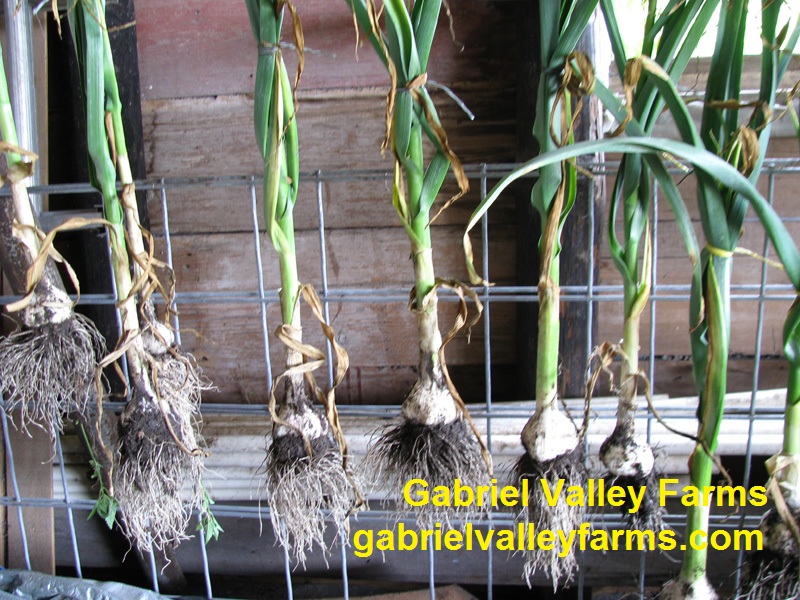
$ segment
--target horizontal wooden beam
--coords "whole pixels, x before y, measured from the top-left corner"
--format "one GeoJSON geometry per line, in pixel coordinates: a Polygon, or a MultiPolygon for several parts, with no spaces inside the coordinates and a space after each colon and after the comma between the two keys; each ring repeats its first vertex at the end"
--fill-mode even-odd
{"type": "MultiPolygon", "coordinates": [[[[247,502],[257,499],[257,491],[263,472],[265,438],[272,429],[267,412],[244,413],[206,413],[203,418],[203,434],[209,445],[210,455],[206,462],[205,484],[218,502],[247,502]]],[[[492,456],[497,474],[508,473],[508,468],[523,452],[519,435],[533,410],[533,402],[495,403],[492,421],[492,456]]],[[[341,420],[351,457],[356,465],[363,459],[377,429],[389,421],[381,412],[365,407],[362,412],[342,411],[341,420]]],[[[669,431],[661,423],[653,421],[651,443],[656,448],[666,449],[659,459],[659,468],[663,473],[680,477],[688,474],[688,458],[694,447],[693,441],[669,431]]],[[[600,445],[613,430],[616,422],[616,398],[605,397],[593,399],[588,434],[589,461],[591,472],[600,477],[605,470],[597,458],[600,445]]],[[[67,435],[62,440],[70,494],[73,499],[92,499],[95,493],[86,474],[84,451],[78,435],[67,435]]],[[[655,396],[652,403],[664,417],[664,423],[675,430],[694,435],[697,396],[674,398],[655,396]]],[[[748,418],[725,418],[722,423],[717,454],[722,457],[737,457],[743,455],[750,424],[748,418]]],[[[780,450],[783,422],[778,419],[757,418],[753,426],[752,455],[769,456],[780,450]]],[[[759,391],[755,399],[760,410],[773,409],[780,412],[785,402],[785,389],[759,391]]],[[[751,397],[749,392],[726,395],[726,408],[745,414],[749,409],[751,397]]],[[[487,420],[479,404],[473,407],[475,424],[484,438],[487,430],[487,420]]],[[[644,437],[647,427],[647,411],[643,406],[637,417],[637,433],[644,437]]],[[[583,400],[568,400],[567,404],[574,418],[582,420],[583,400]]],[[[56,497],[62,488],[58,464],[53,463],[56,497]]],[[[386,494],[380,490],[372,490],[371,499],[382,499],[386,494]]],[[[388,415],[399,415],[399,406],[393,410],[388,408],[388,415]]]]}

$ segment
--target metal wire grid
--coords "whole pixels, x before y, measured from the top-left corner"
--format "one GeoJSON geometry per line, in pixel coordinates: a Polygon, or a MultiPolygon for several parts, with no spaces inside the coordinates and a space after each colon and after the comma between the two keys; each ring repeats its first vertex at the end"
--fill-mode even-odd
{"type": "MultiPolygon", "coordinates": [[[[160,194],[167,262],[172,267],[172,246],[169,222],[169,190],[186,186],[248,187],[258,282],[254,292],[176,292],[176,303],[258,303],[260,307],[266,385],[270,386],[273,376],[267,306],[278,301],[277,292],[265,289],[256,190],[260,182],[254,177],[177,179],[139,182],[136,188],[160,194]]],[[[30,498],[21,496],[8,429],[8,417],[3,409],[0,414],[12,494],[0,498],[0,505],[17,510],[25,566],[31,568],[26,526],[22,510],[25,506],[61,509],[66,515],[75,569],[78,577],[83,577],[74,510],[91,510],[93,502],[71,498],[65,471],[61,438],[55,441],[63,498],[30,498]]],[[[733,285],[731,299],[757,302],[757,326],[754,353],[755,359],[749,408],[745,411],[726,408],[726,419],[746,419],[749,423],[749,435],[746,443],[744,485],[750,485],[754,423],[758,420],[781,418],[781,411],[756,406],[765,308],[767,301],[793,299],[795,294],[791,285],[767,284],[767,267],[765,263],[761,269],[761,282],[733,285]]],[[[322,285],[320,292],[327,320],[331,302],[399,302],[408,299],[404,290],[331,288],[328,281],[323,183],[327,181],[390,180],[390,172],[317,172],[304,175],[316,181],[316,192],[322,285]]],[[[493,304],[500,302],[537,302],[537,288],[518,286],[476,288],[484,307],[483,319],[486,390],[483,405],[471,405],[471,413],[475,419],[486,419],[486,445],[492,451],[492,420],[500,418],[527,417],[528,413],[518,408],[505,408],[492,402],[492,374],[491,321],[493,304]]],[[[658,242],[659,210],[658,192],[655,188],[653,204],[653,263],[650,308],[649,377],[653,382],[656,371],[656,308],[659,302],[687,301],[689,291],[688,285],[658,285],[658,242]]],[[[589,278],[584,286],[562,286],[563,301],[586,303],[591,324],[596,303],[623,299],[620,285],[598,285],[594,280],[594,253],[589,252],[589,278]]],[[[800,173],[800,161],[774,160],[765,165],[764,175],[768,180],[768,200],[774,201],[776,175],[800,173]]],[[[469,178],[479,181],[481,197],[486,195],[488,182],[507,172],[512,165],[482,165],[467,167],[469,178]]],[[[390,418],[398,415],[399,407],[369,406],[340,406],[340,414],[390,418]]],[[[261,518],[268,510],[248,506],[218,505],[214,512],[219,516],[261,518]]],[[[203,413],[249,414],[266,412],[265,406],[204,404],[203,413]]],[[[755,527],[759,517],[743,511],[737,521],[712,517],[712,525],[721,528],[755,527]]],[[[32,193],[86,193],[94,190],[88,185],[54,185],[32,187],[32,193]]],[[[209,562],[202,536],[191,542],[200,544],[206,599],[214,599],[209,562]]],[[[350,595],[346,548],[347,532],[340,531],[342,593],[347,600],[350,595]]],[[[483,274],[489,280],[489,224],[485,216],[481,226],[483,274]]],[[[428,560],[428,577],[431,599],[435,598],[435,554],[431,544],[428,560]]],[[[493,597],[493,550],[490,545],[485,579],[488,599],[493,597]]],[[[288,598],[293,599],[292,567],[288,553],[284,548],[283,557],[288,598]]],[[[114,304],[112,295],[81,295],[81,303],[114,304]]],[[[645,555],[642,551],[638,575],[639,595],[644,595],[646,574],[645,555]]],[[[694,419],[694,412],[688,409],[667,409],[663,414],[672,418],[694,419]]],[[[598,175],[612,174],[615,168],[614,164],[596,163],[590,169],[598,175]]],[[[509,515],[496,513],[489,516],[489,528],[510,522],[509,515]]],[[[594,247],[595,206],[589,202],[590,245],[594,247]]],[[[359,520],[382,519],[389,514],[383,510],[370,510],[359,520]]],[[[585,350],[590,354],[596,342],[590,326],[586,331],[585,350]]],[[[150,568],[154,591],[159,592],[155,561],[151,553],[150,568]]],[[[584,574],[581,568],[576,579],[578,598],[583,599],[584,574]]],[[[647,440],[651,439],[654,417],[647,411],[647,440]]],[[[669,525],[680,528],[682,515],[668,516],[669,525]]],[[[328,380],[333,381],[330,345],[328,351],[328,380]]],[[[0,296],[0,304],[9,304],[17,297],[0,296]]],[[[769,244],[765,235],[762,255],[768,256],[769,244]]],[[[180,342],[180,324],[176,314],[174,324],[180,342]]],[[[614,525],[614,520],[604,516],[604,526],[614,525]]],[[[742,565],[743,551],[737,556],[737,567],[742,565]]],[[[784,221],[800,221],[800,217],[790,217],[784,221]]],[[[223,536],[218,543],[225,544],[223,536]]]]}

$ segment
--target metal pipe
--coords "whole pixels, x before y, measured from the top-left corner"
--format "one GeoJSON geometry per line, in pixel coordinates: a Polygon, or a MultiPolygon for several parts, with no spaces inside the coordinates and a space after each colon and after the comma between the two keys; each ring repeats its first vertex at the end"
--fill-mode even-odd
{"type": "MultiPolygon", "coordinates": [[[[38,154],[38,138],[34,68],[32,8],[28,2],[21,2],[18,7],[17,0],[4,0],[7,51],[8,78],[11,83],[11,100],[19,144],[23,148],[38,154]]],[[[31,203],[36,214],[42,211],[42,197],[38,195],[31,195],[31,203]]],[[[39,170],[35,170],[28,185],[38,185],[41,179],[39,170]]]]}

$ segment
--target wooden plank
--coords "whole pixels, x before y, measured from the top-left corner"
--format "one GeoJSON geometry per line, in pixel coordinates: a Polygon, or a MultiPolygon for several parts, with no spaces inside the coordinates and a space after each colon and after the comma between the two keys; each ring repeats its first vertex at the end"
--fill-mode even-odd
{"type": "MultiPolygon", "coordinates": [[[[213,207],[206,208],[204,204],[197,208],[197,223],[207,223],[211,231],[197,231],[198,234],[216,233],[218,229],[247,232],[221,235],[188,235],[173,231],[175,246],[174,250],[179,289],[186,291],[200,290],[200,281],[214,289],[253,289],[255,276],[248,208],[249,200],[246,189],[236,188],[236,194],[210,189],[207,194],[227,195],[226,202],[216,202],[206,195],[213,207]],[[210,217],[221,214],[226,207],[232,224],[228,225],[210,217]],[[208,260],[212,263],[201,273],[190,278],[188,273],[202,267],[197,261],[208,260]],[[218,282],[220,277],[225,277],[225,283],[218,282]]],[[[376,283],[376,272],[406,252],[403,231],[397,226],[369,228],[360,221],[370,219],[372,215],[383,214],[387,222],[396,217],[387,203],[381,203],[382,210],[365,208],[366,217],[355,214],[350,224],[337,209],[331,209],[332,219],[340,225],[350,225],[350,229],[329,231],[327,235],[334,270],[346,270],[346,279],[339,280],[335,285],[371,285],[376,283]],[[368,250],[370,262],[364,263],[358,250],[368,250]],[[346,266],[338,265],[344,256],[346,266]]],[[[673,221],[666,221],[659,224],[658,284],[689,284],[689,262],[679,240],[679,235],[673,221]]],[[[460,229],[458,225],[444,225],[445,220],[434,226],[441,272],[464,277],[460,252],[460,229]]],[[[493,259],[492,277],[496,281],[511,282],[508,241],[511,237],[507,225],[492,226],[490,254],[493,259]]],[[[299,231],[301,262],[308,265],[307,271],[315,278],[319,265],[318,234],[315,229],[299,231]]],[[[734,284],[758,284],[763,263],[751,257],[737,255],[733,275],[734,284]]],[[[620,284],[619,274],[610,262],[607,244],[601,243],[599,250],[600,270],[595,283],[602,285],[620,284]]],[[[763,230],[756,224],[748,224],[739,246],[760,252],[763,246],[763,230]]],[[[185,215],[184,223],[189,227],[190,199],[202,195],[191,187],[176,193],[182,202],[178,213],[185,215]]],[[[390,269],[402,277],[390,279],[380,278],[385,285],[404,284],[410,281],[410,273],[390,269]]],[[[768,268],[768,283],[786,283],[785,277],[778,269],[768,268]]],[[[305,203],[303,225],[313,226],[310,203],[305,203]]],[[[800,235],[800,222],[787,222],[790,233],[800,235]]],[[[272,249],[264,240],[265,262],[269,263],[272,249]]],[[[452,213],[450,222],[455,221],[456,213],[452,213]]],[[[370,205],[365,198],[362,205],[370,205]]],[[[174,214],[171,208],[171,222],[174,214]]]]}
{"type": "MultiPolygon", "coordinates": [[[[15,472],[21,498],[34,498],[53,499],[53,482],[52,467],[53,449],[48,435],[40,429],[32,427],[29,435],[9,426],[9,436],[14,455],[14,465],[11,464],[11,457],[7,455],[5,460],[6,478],[5,496],[15,498],[9,474],[12,468],[15,472]]],[[[53,508],[29,508],[22,509],[24,526],[32,570],[55,575],[54,526],[53,508]]],[[[17,510],[12,508],[7,511],[7,559],[9,568],[26,568],[21,525],[17,510]]]]}
{"type": "MultiPolygon", "coordinates": [[[[253,228],[251,207],[250,186],[243,180],[229,186],[221,187],[211,185],[171,186],[167,191],[170,230],[172,234],[186,234],[201,235],[218,233],[251,232],[253,228]]],[[[357,228],[401,228],[399,217],[391,204],[391,172],[387,170],[385,178],[356,179],[345,181],[327,180],[322,183],[323,206],[326,229],[357,228]]],[[[317,229],[319,222],[316,191],[317,183],[314,177],[300,179],[298,199],[294,212],[295,229],[317,229]]],[[[472,180],[469,193],[450,206],[436,221],[437,225],[465,225],[478,203],[480,190],[479,180],[472,180]]],[[[163,234],[163,221],[160,190],[147,193],[153,234],[163,234]]],[[[513,223],[513,203],[500,201],[489,214],[490,225],[513,223]]],[[[456,191],[454,182],[446,181],[435,208],[450,198],[456,191]]],[[[262,189],[260,176],[256,181],[257,206],[259,226],[263,229],[263,212],[261,206],[262,189]]]]}
{"type": "MultiPolygon", "coordinates": [[[[343,288],[389,288],[410,289],[413,283],[413,272],[409,256],[410,246],[403,228],[345,229],[329,231],[326,237],[329,286],[343,288]]],[[[252,232],[199,236],[175,236],[172,241],[178,290],[183,292],[248,291],[258,290],[253,236],[252,232]]],[[[461,243],[462,233],[461,227],[434,225],[432,229],[434,244],[434,266],[441,277],[467,278],[461,243]]],[[[507,283],[513,280],[514,265],[513,250],[505,241],[513,234],[509,226],[499,226],[494,229],[495,239],[490,240],[490,270],[494,283],[507,283]]],[[[317,232],[305,230],[297,233],[296,240],[299,272],[302,280],[321,287],[319,236],[317,232]]],[[[266,290],[276,290],[280,285],[276,257],[270,241],[261,236],[266,290]]]]}
{"type": "MultiPolygon", "coordinates": [[[[407,369],[416,363],[415,349],[406,340],[414,339],[414,322],[406,313],[402,299],[388,305],[332,304],[334,323],[352,355],[355,380],[361,380],[345,396],[351,402],[398,401],[407,388],[411,376],[408,370],[396,378],[382,379],[397,369],[407,369]],[[357,369],[377,368],[360,373],[357,369]]],[[[219,398],[231,399],[263,395],[265,382],[261,362],[261,338],[256,305],[194,305],[182,302],[180,309],[186,347],[196,354],[220,389],[219,398]],[[199,335],[193,342],[193,330],[199,335]]],[[[204,236],[178,236],[172,241],[180,292],[256,291],[256,275],[251,233],[204,236]]],[[[411,271],[388,257],[407,256],[407,242],[400,230],[379,229],[375,230],[341,230],[328,232],[329,284],[334,287],[378,287],[404,289],[410,286],[411,271]]],[[[685,302],[661,301],[657,303],[657,355],[689,355],[687,306],[685,302]]],[[[495,362],[513,363],[511,347],[515,334],[513,303],[494,303],[492,321],[495,362]]],[[[747,355],[754,354],[755,324],[752,301],[733,302],[732,352],[747,355]]],[[[435,236],[446,251],[435,255],[439,272],[462,276],[458,227],[438,227],[435,236]]],[[[764,354],[780,354],[781,328],[788,301],[770,301],[766,304],[763,346],[764,354]]],[[[599,326],[595,341],[618,341],[622,331],[621,302],[603,301],[596,305],[599,326]]],[[[317,232],[300,232],[297,239],[301,273],[319,288],[317,232]]],[[[493,279],[500,282],[512,280],[513,261],[506,246],[491,247],[493,279]]],[[[659,264],[659,282],[686,283],[686,258],[662,259],[659,264]]],[[[457,342],[447,352],[454,365],[467,360],[482,364],[481,337],[475,337],[466,358],[457,342]]],[[[737,258],[736,281],[757,281],[762,263],[745,257],[737,258]]],[[[268,241],[263,241],[267,290],[274,290],[280,285],[268,241]]],[[[608,259],[599,262],[599,283],[614,283],[618,274],[608,259]]],[[[649,353],[649,310],[644,311],[642,350],[649,353]]],[[[279,320],[272,306],[268,317],[272,328],[279,320]]],[[[530,372],[524,360],[517,360],[520,374],[530,372]]],[[[323,343],[313,326],[308,338],[323,343]]],[[[273,359],[279,364],[281,359],[278,353],[273,359]]]]}
{"type": "MultiPolygon", "coordinates": [[[[219,502],[245,502],[253,485],[262,476],[261,467],[266,446],[263,440],[272,427],[267,411],[251,414],[208,414],[204,416],[203,433],[210,451],[206,464],[207,473],[205,479],[219,502]]],[[[503,471],[501,466],[511,462],[523,452],[519,434],[535,404],[531,401],[501,404],[494,415],[492,423],[492,454],[499,473],[503,471]]],[[[356,469],[372,444],[374,431],[399,414],[397,410],[385,416],[354,415],[342,413],[341,422],[356,469]]],[[[590,421],[588,435],[590,473],[599,473],[605,471],[597,456],[599,447],[616,426],[616,397],[596,397],[593,401],[594,416],[590,421]]],[[[668,431],[662,423],[654,422],[652,426],[653,446],[671,449],[668,455],[658,457],[664,474],[682,476],[688,473],[687,459],[694,448],[694,441],[668,431]]],[[[665,424],[679,431],[690,430],[696,424],[692,415],[697,406],[697,395],[673,398],[657,395],[652,402],[663,415],[665,424]]],[[[91,498],[91,484],[85,476],[79,442],[75,436],[65,438],[65,459],[71,496],[81,499],[91,498]]],[[[779,449],[783,424],[778,419],[758,418],[753,425],[753,454],[769,455],[779,449]]],[[[747,419],[723,419],[718,454],[722,456],[742,456],[742,439],[747,437],[750,425],[747,419]]],[[[755,401],[761,409],[779,409],[785,404],[785,389],[759,391],[755,401]]],[[[726,395],[726,405],[729,409],[748,410],[751,400],[749,393],[726,395]]],[[[637,430],[643,433],[647,426],[645,410],[638,414],[637,430]]],[[[475,424],[482,436],[486,435],[486,418],[475,416],[475,424]]],[[[378,499],[385,496],[385,490],[369,489],[369,499],[378,499]]],[[[578,409],[582,404],[582,399],[567,402],[572,410],[578,409]]]]}
{"type": "MultiPolygon", "coordinates": [[[[147,99],[195,97],[229,94],[252,93],[256,56],[256,47],[244,4],[225,5],[209,0],[180,1],[172,3],[168,12],[158,0],[137,0],[137,31],[139,38],[143,93],[147,99]]],[[[454,43],[448,31],[448,21],[443,12],[430,59],[430,77],[443,83],[492,80],[499,87],[512,86],[513,62],[506,57],[513,56],[513,41],[507,34],[513,15],[511,8],[499,2],[452,3],[453,25],[458,41],[454,43]]],[[[388,85],[388,74],[371,47],[356,48],[357,37],[352,16],[345,4],[323,0],[308,0],[298,7],[303,24],[306,48],[306,66],[301,85],[301,89],[336,88],[351,88],[388,85]]],[[[284,54],[290,69],[294,69],[294,52],[287,48],[284,54]]],[[[290,41],[291,35],[287,30],[283,40],[290,41]]]]}
{"type": "MultiPolygon", "coordinates": [[[[398,404],[415,379],[414,323],[401,301],[384,307],[358,304],[331,304],[332,321],[342,341],[351,354],[351,369],[338,394],[341,402],[349,404],[398,404]]],[[[266,395],[266,379],[257,307],[253,305],[204,305],[182,304],[180,308],[185,348],[194,354],[218,390],[206,395],[207,401],[259,403],[266,395]]],[[[663,392],[687,394],[694,388],[689,357],[687,310],[682,303],[660,302],[656,316],[660,326],[657,335],[656,389],[663,392]]],[[[492,363],[503,370],[493,378],[496,401],[525,397],[514,392],[510,380],[516,371],[531,372],[533,367],[513,356],[513,341],[516,335],[514,306],[510,304],[492,304],[492,363]]],[[[468,401],[483,400],[482,335],[479,326],[469,347],[459,337],[447,351],[455,384],[468,401]]],[[[749,389],[752,384],[752,358],[744,358],[754,353],[754,321],[737,316],[732,337],[733,356],[729,368],[729,390],[749,389]]],[[[618,341],[622,331],[621,304],[602,303],[597,306],[599,327],[595,341],[618,341]]],[[[768,312],[764,325],[763,354],[779,356],[784,311],[777,308],[768,312]]],[[[785,385],[785,367],[779,358],[761,365],[767,375],[761,376],[771,387],[785,385]]],[[[649,355],[649,310],[643,318],[642,355],[649,355]]],[[[323,342],[305,314],[307,337],[318,345],[323,342]]],[[[735,315],[749,315],[752,311],[751,303],[734,303],[735,315]]],[[[271,330],[280,321],[277,309],[271,306],[268,315],[271,330]]],[[[272,355],[273,365],[282,365],[282,352],[277,349],[272,355]]]]}
{"type": "MultiPolygon", "coordinates": [[[[417,363],[415,322],[407,310],[403,290],[411,288],[412,269],[406,263],[409,251],[404,231],[397,229],[353,230],[332,230],[327,237],[329,286],[338,288],[363,287],[400,290],[400,298],[388,304],[358,302],[331,303],[332,322],[341,341],[350,352],[352,370],[345,397],[347,401],[384,403],[400,401],[409,386],[409,369],[417,363]]],[[[257,304],[196,304],[182,301],[179,308],[185,348],[196,356],[209,377],[219,389],[217,398],[229,400],[264,397],[265,380],[259,312],[257,304]]],[[[182,292],[255,292],[257,282],[252,234],[222,234],[209,236],[178,236],[172,239],[178,289],[182,292]]],[[[439,274],[465,278],[459,228],[436,225],[433,236],[444,250],[433,255],[439,274]]],[[[509,304],[494,305],[492,314],[494,359],[499,365],[513,362],[510,352],[513,336],[513,310],[509,304]]],[[[303,231],[296,238],[301,277],[320,289],[318,238],[316,232],[303,231]]],[[[460,335],[448,348],[448,360],[453,365],[483,365],[483,330],[478,326],[468,347],[460,335]]],[[[510,281],[513,271],[513,258],[492,243],[493,260],[490,267],[495,282],[510,281]]],[[[280,284],[270,242],[262,240],[266,289],[274,292],[280,284]]],[[[319,347],[325,344],[307,312],[304,316],[307,339],[319,347]]],[[[454,304],[441,302],[442,329],[449,327],[454,304]]],[[[269,305],[268,316],[270,334],[280,321],[276,306],[269,305]]],[[[467,381],[474,392],[465,394],[472,399],[478,395],[477,377],[467,381]]],[[[275,365],[282,365],[282,352],[277,348],[272,357],[275,365]]]]}
{"type": "MultiPolygon", "coordinates": [[[[696,392],[692,374],[691,364],[688,359],[679,357],[669,357],[658,361],[654,389],[656,393],[683,395],[689,395],[696,392]]],[[[746,358],[737,358],[733,357],[729,359],[727,388],[729,393],[748,391],[752,389],[753,383],[754,361],[752,357],[746,358]]],[[[761,359],[758,382],[759,389],[771,389],[785,386],[788,378],[786,362],[783,357],[773,358],[765,357],[761,359]]],[[[647,369],[648,365],[642,363],[641,367],[647,369]]]]}
{"type": "MultiPolygon", "coordinates": [[[[386,304],[356,303],[330,303],[331,323],[337,331],[337,337],[350,354],[351,370],[339,393],[343,403],[376,404],[400,403],[415,377],[414,372],[418,359],[416,324],[403,301],[386,304]]],[[[267,385],[259,311],[256,304],[234,304],[214,305],[181,303],[180,309],[184,348],[193,354],[206,375],[217,387],[218,392],[206,394],[207,401],[242,401],[246,403],[263,402],[266,398],[267,385]]],[[[473,331],[471,343],[461,334],[447,346],[447,357],[456,384],[468,400],[483,400],[483,334],[480,326],[473,331]]],[[[507,305],[493,306],[492,323],[493,362],[497,365],[512,365],[513,309],[507,305]]],[[[319,348],[324,348],[324,342],[310,315],[303,311],[304,339],[319,348]]],[[[286,355],[274,338],[270,338],[272,364],[276,375],[281,369],[286,355]]],[[[440,315],[443,329],[452,321],[454,305],[442,302],[440,315]]],[[[268,308],[270,335],[280,322],[278,307],[271,304],[268,308]]],[[[498,382],[499,390],[508,388],[498,382]]],[[[317,375],[325,380],[326,374],[317,375]]]]}
{"type": "MultiPolygon", "coordinates": [[[[688,303],[681,301],[674,301],[662,300],[656,304],[656,321],[658,325],[656,333],[656,355],[690,356],[688,303]]],[[[757,324],[757,302],[753,300],[739,300],[731,303],[732,324],[730,354],[735,355],[753,356],[755,350],[755,336],[757,324]]],[[[763,327],[762,355],[782,355],[782,328],[791,300],[776,300],[766,302],[763,327]]],[[[623,323],[621,301],[598,302],[596,309],[599,325],[596,340],[616,342],[621,338],[623,323]]],[[[649,354],[650,334],[650,311],[647,307],[642,318],[641,346],[643,354],[649,354]]]]}
{"type": "MultiPolygon", "coordinates": [[[[147,142],[147,171],[151,177],[234,175],[261,173],[262,160],[256,146],[252,123],[253,98],[250,94],[187,99],[150,100],[143,104],[144,135],[147,142]]],[[[379,150],[384,137],[385,91],[380,88],[339,92],[312,92],[299,94],[298,128],[300,144],[301,168],[306,171],[321,169],[392,169],[391,157],[380,155],[379,150]]],[[[478,116],[474,122],[469,122],[460,110],[440,92],[432,93],[453,148],[464,162],[510,161],[509,144],[514,134],[514,122],[503,111],[509,102],[493,90],[465,88],[457,90],[478,116]]]]}

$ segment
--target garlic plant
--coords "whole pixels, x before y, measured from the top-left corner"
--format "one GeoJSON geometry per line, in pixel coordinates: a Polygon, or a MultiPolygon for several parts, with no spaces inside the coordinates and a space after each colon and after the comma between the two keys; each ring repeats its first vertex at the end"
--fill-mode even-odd
{"type": "MultiPolygon", "coordinates": [[[[338,529],[343,529],[350,514],[361,502],[359,489],[347,461],[347,449],[339,426],[333,394],[322,396],[326,411],[314,405],[311,393],[317,393],[315,384],[309,389],[303,354],[297,349],[302,343],[300,311],[301,292],[309,290],[300,285],[295,245],[293,214],[299,183],[299,154],[294,90],[284,63],[280,43],[283,14],[290,11],[300,63],[296,84],[303,64],[302,28],[293,5],[285,0],[246,0],[254,36],[259,44],[255,86],[254,120],[256,136],[264,163],[264,208],[266,228],[278,256],[281,279],[280,301],[282,320],[279,336],[292,344],[287,346],[286,371],[272,385],[270,408],[273,419],[271,440],[267,451],[266,484],[271,518],[276,537],[301,564],[306,561],[306,553],[316,546],[327,551],[324,539],[327,512],[338,529]],[[283,394],[278,400],[275,388],[283,381],[283,394]]],[[[340,378],[347,369],[346,354],[338,353],[340,378]]],[[[331,330],[329,339],[334,349],[338,348],[331,330]]]]}
{"type": "MultiPolygon", "coordinates": [[[[467,191],[468,183],[460,162],[451,149],[426,86],[428,62],[442,0],[416,0],[408,6],[403,0],[384,0],[382,7],[383,27],[374,0],[346,0],[362,32],[366,35],[390,74],[391,86],[387,103],[387,135],[385,143],[394,156],[393,204],[411,242],[415,281],[411,307],[417,319],[419,348],[418,378],[404,399],[401,420],[385,429],[369,452],[368,461],[376,481],[394,497],[400,497],[405,482],[418,477],[432,486],[444,486],[452,490],[456,479],[469,488],[488,484],[491,472],[491,460],[446,370],[442,338],[439,327],[437,289],[445,283],[436,277],[433,265],[433,249],[430,214],[448,171],[452,168],[462,194],[467,191]],[[427,165],[423,145],[424,137],[433,145],[433,155],[427,165]]],[[[428,528],[438,521],[448,525],[457,512],[451,508],[426,505],[417,509],[417,519],[428,528]]]]}
{"type": "MultiPolygon", "coordinates": [[[[650,169],[641,155],[625,154],[622,158],[610,202],[608,233],[610,254],[622,278],[624,322],[622,340],[618,351],[621,359],[616,428],[600,447],[600,458],[617,485],[646,486],[645,501],[639,510],[631,513],[625,504],[619,509],[633,528],[660,531],[664,508],[659,504],[657,476],[653,451],[647,443],[636,436],[635,417],[639,402],[637,396],[640,387],[639,354],[640,318],[649,301],[652,269],[652,229],[650,218],[652,186],[650,169]],[[620,220],[622,236],[618,232],[620,220]]],[[[648,2],[642,54],[650,57],[675,81],[680,77],[694,52],[708,23],[719,5],[719,0],[672,1],[658,11],[655,1],[648,2]]],[[[629,113],[640,125],[645,135],[651,135],[664,103],[658,94],[658,88],[636,62],[628,63],[622,39],[621,27],[612,0],[600,0],[617,68],[624,83],[629,113]]]]}
{"type": "Polygon", "coordinates": [[[130,541],[141,551],[173,547],[188,536],[186,530],[194,509],[200,511],[206,539],[222,531],[209,509],[208,495],[202,484],[204,443],[199,431],[199,405],[202,390],[208,388],[191,357],[182,354],[169,327],[156,321],[151,295],[157,290],[164,295],[169,309],[171,299],[153,271],[157,263],[151,259],[144,243],[144,231],[140,224],[122,124],[122,110],[105,16],[105,0],[80,0],[67,12],[81,75],[92,183],[101,192],[123,332],[117,348],[103,363],[110,364],[125,355],[130,385],[128,401],[119,419],[116,439],[111,451],[98,426],[92,438],[93,451],[104,470],[104,488],[119,506],[123,517],[121,525],[130,541]],[[122,201],[116,192],[117,170],[123,187],[122,201]]]}
{"type": "Polygon", "coordinates": [[[60,256],[52,247],[52,239],[43,240],[31,205],[25,181],[34,167],[36,157],[19,147],[2,55],[0,49],[0,131],[7,170],[5,178],[11,189],[11,198],[0,202],[0,265],[14,293],[24,298],[8,307],[9,312],[20,314],[20,329],[0,339],[0,393],[5,401],[4,409],[10,414],[19,408],[19,425],[24,431],[32,424],[44,429],[53,441],[62,430],[65,415],[72,411],[85,415],[90,400],[94,397],[94,383],[98,359],[104,352],[104,340],[93,323],[73,310],[73,303],[64,286],[54,260],[60,256]]]}

